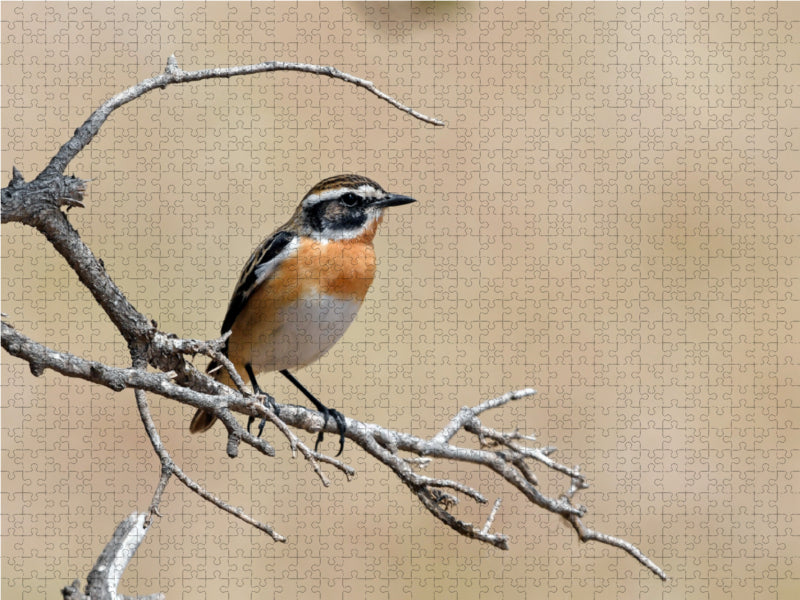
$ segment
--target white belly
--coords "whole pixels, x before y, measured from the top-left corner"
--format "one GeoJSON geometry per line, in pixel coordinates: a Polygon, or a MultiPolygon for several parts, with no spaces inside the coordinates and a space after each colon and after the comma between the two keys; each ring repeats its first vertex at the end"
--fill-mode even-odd
{"type": "Polygon", "coordinates": [[[300,301],[280,311],[276,316],[275,322],[280,324],[271,335],[260,336],[251,349],[251,364],[256,372],[301,368],[317,360],[324,354],[338,341],[355,318],[362,302],[344,300],[330,296],[322,295],[313,298],[300,301]]]}

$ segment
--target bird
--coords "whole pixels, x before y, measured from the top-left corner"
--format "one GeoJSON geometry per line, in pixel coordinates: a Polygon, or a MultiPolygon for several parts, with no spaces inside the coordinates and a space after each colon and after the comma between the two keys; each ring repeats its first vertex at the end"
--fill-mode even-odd
{"type": "MultiPolygon", "coordinates": [[[[409,204],[417,200],[408,196],[386,192],[378,183],[362,175],[344,174],[323,179],[305,194],[291,218],[257,246],[245,264],[232,294],[221,328],[221,334],[230,333],[222,350],[243,380],[249,379],[254,392],[275,408],[274,398],[261,390],[255,374],[278,371],[302,392],[324,416],[326,425],[330,415],[336,422],[340,440],[339,455],[343,451],[346,428],[344,417],[339,411],[325,406],[295,378],[291,371],[314,363],[333,347],[356,317],[375,276],[376,264],[373,240],[386,208],[409,204]]],[[[190,433],[204,432],[214,424],[216,417],[210,412],[198,408],[190,423],[190,433]]],[[[231,375],[213,359],[207,370],[216,380],[230,387],[234,386],[231,375]]],[[[315,451],[322,439],[321,431],[317,438],[315,451]]],[[[264,425],[263,419],[258,429],[260,436],[264,425]]],[[[250,417],[248,431],[254,419],[250,417]]]]}

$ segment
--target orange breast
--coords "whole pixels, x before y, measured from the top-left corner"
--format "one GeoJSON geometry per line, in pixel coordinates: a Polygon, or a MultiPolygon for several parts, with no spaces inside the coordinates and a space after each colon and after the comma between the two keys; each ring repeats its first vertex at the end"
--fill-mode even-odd
{"type": "Polygon", "coordinates": [[[333,345],[355,316],[355,311],[363,300],[374,278],[376,263],[372,241],[376,224],[357,239],[320,242],[305,237],[300,243],[295,255],[286,258],[270,279],[260,286],[252,295],[234,323],[229,341],[229,356],[242,374],[244,364],[251,362],[257,370],[272,370],[302,366],[280,362],[282,353],[288,356],[318,357],[333,345]],[[334,323],[335,333],[324,339],[290,339],[294,335],[309,337],[303,327],[287,327],[287,314],[293,319],[302,314],[317,314],[319,319],[346,319],[347,323],[334,323]],[[331,298],[349,301],[346,318],[338,309],[330,309],[331,298]],[[308,308],[315,302],[321,302],[320,312],[308,308]]]}

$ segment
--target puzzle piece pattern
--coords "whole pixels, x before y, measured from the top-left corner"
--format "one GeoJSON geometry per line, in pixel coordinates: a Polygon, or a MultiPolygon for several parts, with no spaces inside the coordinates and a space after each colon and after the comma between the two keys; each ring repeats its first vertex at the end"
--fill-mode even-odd
{"type": "MultiPolygon", "coordinates": [[[[448,123],[437,129],[409,118],[360,89],[326,78],[283,72],[158,89],[117,111],[68,170],[91,181],[85,209],[70,211],[70,219],[136,307],[167,331],[194,338],[215,338],[234,283],[252,247],[290,215],[303,191],[327,174],[356,171],[420,200],[411,210],[389,214],[376,241],[378,276],[357,321],[330,354],[299,374],[302,382],[348,416],[431,436],[460,408],[520,387],[536,386],[539,395],[484,418],[492,426],[531,431],[567,465],[580,465],[592,486],[576,499],[589,507],[587,525],[634,542],[672,576],[662,584],[621,551],[579,541],[563,522],[528,504],[485,472],[442,463],[430,471],[459,477],[503,504],[494,527],[511,535],[511,549],[504,553],[458,537],[434,520],[392,476],[349,444],[343,457],[359,471],[354,482],[335,475],[326,489],[272,432],[279,456],[226,458],[222,431],[190,438],[185,427],[192,410],[151,397],[161,435],[183,469],[215,493],[277,528],[290,542],[278,545],[171,482],[162,502],[162,513],[123,579],[121,592],[187,597],[410,598],[786,598],[798,596],[796,334],[798,270],[798,4],[620,4],[32,3],[2,3],[3,72],[2,173],[8,182],[13,164],[32,178],[91,111],[113,94],[162,70],[173,52],[183,70],[281,60],[329,64],[369,80],[402,102],[448,123]]],[[[20,361],[2,353],[2,596],[22,599],[49,596],[88,571],[119,520],[147,506],[158,478],[157,462],[143,433],[130,390],[117,394],[49,372],[36,379],[20,361]]],[[[126,346],[64,262],[35,231],[12,224],[2,226],[2,310],[21,332],[58,349],[127,367],[126,346]]],[[[261,384],[282,402],[306,403],[281,377],[266,376],[261,384]]],[[[490,509],[463,501],[457,509],[464,519],[482,523],[490,509]]],[[[568,483],[542,476],[543,491],[558,496],[568,483]]]]}

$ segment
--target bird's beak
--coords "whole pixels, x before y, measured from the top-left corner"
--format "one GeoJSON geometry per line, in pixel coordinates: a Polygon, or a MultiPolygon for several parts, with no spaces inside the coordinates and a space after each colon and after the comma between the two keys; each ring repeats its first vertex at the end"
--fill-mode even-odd
{"type": "Polygon", "coordinates": [[[372,206],[383,208],[408,204],[417,201],[413,198],[396,194],[389,193],[383,198],[372,203],[372,206]]]}

